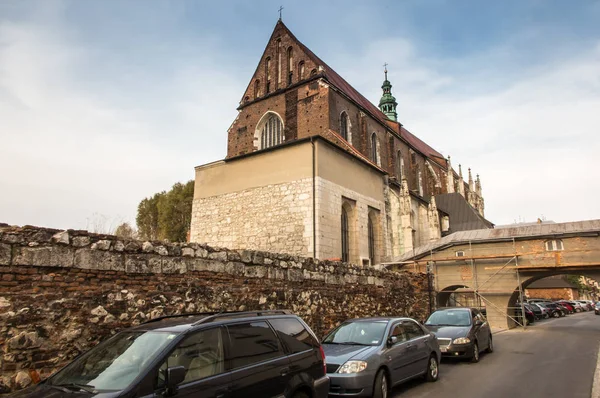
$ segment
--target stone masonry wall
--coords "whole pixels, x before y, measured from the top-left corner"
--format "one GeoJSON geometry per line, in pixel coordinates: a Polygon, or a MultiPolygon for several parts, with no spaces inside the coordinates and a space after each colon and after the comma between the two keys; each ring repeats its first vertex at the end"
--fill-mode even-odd
{"type": "Polygon", "coordinates": [[[305,256],[312,255],[312,179],[304,179],[287,183],[269,185],[221,195],[194,200],[192,218],[192,234],[190,238],[191,242],[205,242],[211,245],[254,250],[261,250],[305,256]]]}
{"type": "Polygon", "coordinates": [[[226,310],[291,309],[307,321],[319,337],[346,318],[377,315],[406,315],[421,319],[429,307],[424,274],[402,273],[352,266],[338,262],[320,261],[294,256],[254,251],[236,251],[191,243],[179,244],[156,242],[123,241],[112,236],[91,234],[84,231],[63,231],[33,227],[0,227],[0,390],[19,389],[31,383],[29,370],[36,370],[44,378],[85,350],[122,329],[165,314],[226,310]]]}

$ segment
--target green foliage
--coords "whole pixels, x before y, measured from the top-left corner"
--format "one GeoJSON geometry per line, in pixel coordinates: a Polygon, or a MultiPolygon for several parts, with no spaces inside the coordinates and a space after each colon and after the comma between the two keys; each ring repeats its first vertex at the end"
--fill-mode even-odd
{"type": "Polygon", "coordinates": [[[114,233],[117,236],[124,239],[136,239],[137,237],[137,232],[129,223],[125,222],[124,222],[117,227],[114,233]]]}
{"type": "Polygon", "coordinates": [[[575,286],[576,286],[579,292],[582,292],[586,290],[589,290],[588,286],[587,286],[582,283],[579,275],[566,275],[566,280],[575,286]]]}
{"type": "Polygon", "coordinates": [[[187,240],[187,234],[190,229],[192,205],[194,186],[194,181],[192,180],[184,184],[180,183],[174,184],[170,191],[156,193],[151,197],[143,199],[138,206],[138,210],[136,221],[140,239],[157,240],[167,239],[171,241],[175,241],[182,242],[187,240]]]}

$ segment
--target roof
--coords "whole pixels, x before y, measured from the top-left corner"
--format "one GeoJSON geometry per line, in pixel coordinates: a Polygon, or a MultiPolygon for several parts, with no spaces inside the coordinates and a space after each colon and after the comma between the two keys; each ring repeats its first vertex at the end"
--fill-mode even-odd
{"type": "Polygon", "coordinates": [[[537,224],[532,226],[499,228],[495,229],[484,229],[455,232],[436,241],[419,247],[400,256],[395,258],[393,262],[395,263],[417,259],[434,251],[442,250],[447,247],[468,243],[481,243],[493,241],[499,241],[517,239],[515,240],[539,237],[558,237],[566,235],[574,235],[582,233],[593,233],[600,234],[600,219],[590,220],[573,222],[549,224],[537,224]]]}
{"type": "Polygon", "coordinates": [[[400,123],[391,120],[375,105],[355,89],[344,79],[308,48],[303,43],[298,40],[282,21],[278,21],[294,41],[295,40],[308,57],[312,59],[315,64],[320,65],[325,69],[320,73],[325,79],[353,101],[367,111],[385,126],[396,132],[402,138],[408,142],[408,144],[443,167],[448,167],[444,156],[404,128],[400,123]]]}
{"type": "Polygon", "coordinates": [[[559,277],[547,277],[533,282],[527,286],[527,289],[538,289],[547,288],[545,289],[554,288],[564,288],[577,289],[577,286],[571,283],[567,280],[561,276],[559,277]]]}
{"type": "Polygon", "coordinates": [[[486,229],[493,228],[493,224],[480,215],[478,211],[472,207],[460,193],[449,193],[437,195],[435,197],[437,208],[448,214],[450,219],[450,231],[453,232],[482,229],[486,229]]]}

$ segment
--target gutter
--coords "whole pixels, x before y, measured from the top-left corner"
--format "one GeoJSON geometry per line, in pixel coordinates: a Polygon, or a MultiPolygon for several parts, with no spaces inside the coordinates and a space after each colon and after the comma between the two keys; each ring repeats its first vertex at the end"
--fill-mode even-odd
{"type": "Polygon", "coordinates": [[[312,136],[310,140],[312,148],[312,204],[312,212],[313,234],[313,258],[316,259],[316,195],[315,197],[316,191],[316,172],[315,149],[315,144],[312,136]]]}

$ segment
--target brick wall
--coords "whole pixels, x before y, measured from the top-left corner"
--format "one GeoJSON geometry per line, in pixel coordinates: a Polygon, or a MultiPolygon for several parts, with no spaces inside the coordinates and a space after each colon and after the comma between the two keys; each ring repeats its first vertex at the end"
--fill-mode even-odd
{"type": "Polygon", "coordinates": [[[575,300],[579,299],[579,295],[577,289],[565,288],[527,288],[526,291],[527,296],[533,298],[538,298],[554,300],[564,299],[567,300],[575,300]]]}
{"type": "Polygon", "coordinates": [[[121,329],[164,314],[209,311],[287,308],[302,316],[320,336],[344,319],[361,316],[384,315],[407,315],[419,319],[425,316],[428,306],[425,275],[393,272],[351,266],[338,262],[320,261],[288,255],[249,251],[235,251],[194,244],[173,244],[161,242],[122,241],[112,236],[90,234],[84,231],[62,231],[32,227],[0,227],[0,345],[2,349],[0,360],[0,387],[13,390],[31,384],[28,369],[36,369],[44,378],[83,351],[121,329]]]}

